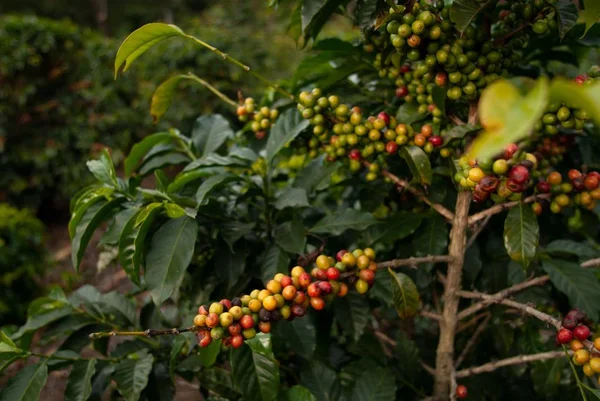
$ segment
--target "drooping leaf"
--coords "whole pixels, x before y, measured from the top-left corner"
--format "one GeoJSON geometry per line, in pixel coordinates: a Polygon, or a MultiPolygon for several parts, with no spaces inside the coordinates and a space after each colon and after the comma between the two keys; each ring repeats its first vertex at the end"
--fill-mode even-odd
{"type": "Polygon", "coordinates": [[[421,367],[419,356],[419,350],[415,342],[407,337],[405,332],[399,332],[396,338],[397,342],[393,352],[396,358],[403,362],[397,365],[398,370],[403,377],[410,382],[414,381],[421,367]]]}
{"type": "MultiPolygon", "coordinates": [[[[243,399],[249,401],[271,401],[275,399],[279,390],[279,369],[273,357],[268,356],[265,352],[257,352],[247,343],[240,348],[231,350],[230,361],[234,379],[243,396],[243,399]]],[[[258,347],[257,338],[250,340],[258,347]]]]}
{"type": "Polygon", "coordinates": [[[307,317],[302,319],[295,319],[290,322],[282,322],[278,324],[276,329],[282,339],[284,339],[290,348],[300,356],[308,360],[312,358],[316,348],[316,329],[310,318],[307,317]]]}
{"type": "Polygon", "coordinates": [[[130,176],[146,154],[155,146],[159,144],[169,142],[174,138],[172,134],[168,132],[158,132],[147,136],[143,139],[135,144],[133,146],[129,154],[125,159],[124,166],[125,175],[130,176]]]}
{"type": "Polygon", "coordinates": [[[585,385],[583,386],[594,396],[598,399],[600,400],[600,390],[589,387],[585,385]]]}
{"type": "Polygon", "coordinates": [[[279,210],[281,210],[287,207],[297,208],[310,206],[308,201],[307,194],[305,190],[301,188],[288,187],[281,193],[274,203],[274,207],[279,210]]]}
{"type": "Polygon", "coordinates": [[[92,388],[91,393],[89,399],[91,401],[100,401],[103,395],[108,387],[110,383],[111,377],[115,370],[115,364],[114,364],[101,361],[97,363],[96,369],[96,373],[92,379],[92,388]]]}
{"type": "Polygon", "coordinates": [[[322,28],[336,10],[345,0],[302,0],[301,19],[302,27],[302,31],[307,38],[316,38],[322,28]]]}
{"type": "MultiPolygon", "coordinates": [[[[578,11],[574,1],[572,0],[559,0],[553,5],[557,13],[558,21],[559,38],[562,40],[568,32],[574,27],[577,22],[578,18],[578,11]]],[[[588,4],[590,1],[588,0],[588,4]]]]}
{"type": "Polygon", "coordinates": [[[94,187],[90,187],[89,190],[77,195],[77,200],[71,204],[71,218],[68,225],[69,234],[72,239],[75,235],[76,229],[82,219],[86,213],[88,209],[96,203],[110,200],[114,192],[114,188],[100,187],[101,188],[94,187]]]}
{"type": "Polygon", "coordinates": [[[299,385],[295,385],[288,390],[280,393],[277,399],[279,401],[317,401],[316,399],[307,388],[299,385]]]}
{"type": "Polygon", "coordinates": [[[182,207],[174,203],[165,203],[164,206],[167,216],[172,219],[176,219],[182,217],[186,215],[186,210],[182,207]]]}
{"type": "Polygon", "coordinates": [[[76,227],[74,235],[72,238],[72,262],[75,269],[78,269],[82,260],[86,248],[94,232],[102,222],[103,222],[112,214],[119,205],[125,201],[124,197],[119,197],[107,202],[101,202],[93,204],[92,206],[88,208],[76,227]]]}
{"type": "Polygon", "coordinates": [[[116,187],[118,185],[117,180],[116,172],[111,158],[107,150],[105,148],[101,154],[99,160],[89,160],[86,164],[91,173],[95,176],[96,179],[105,184],[116,187]]]}
{"type": "Polygon", "coordinates": [[[281,249],[294,254],[302,254],[306,244],[306,240],[305,229],[301,219],[295,217],[293,220],[282,223],[275,228],[275,239],[276,243],[281,249]]]}
{"type": "Polygon", "coordinates": [[[214,152],[228,139],[233,137],[234,133],[228,121],[221,114],[211,114],[213,115],[202,116],[197,119],[194,125],[191,138],[197,152],[203,157],[205,157],[214,152]]]}
{"type": "Polygon", "coordinates": [[[549,274],[552,284],[560,291],[567,295],[572,306],[579,308],[587,314],[591,319],[596,320],[600,315],[600,283],[592,271],[582,267],[575,263],[565,261],[556,259],[544,260],[542,264],[543,269],[549,274]]]}
{"type": "Polygon", "coordinates": [[[511,209],[508,213],[505,221],[504,232],[504,242],[507,252],[511,259],[522,264],[526,268],[535,256],[539,242],[539,227],[536,216],[529,205],[523,203],[511,209]]]}
{"type": "Polygon", "coordinates": [[[393,299],[396,310],[401,319],[405,319],[416,314],[420,305],[420,297],[416,286],[410,277],[403,273],[395,272],[390,268],[388,268],[388,273],[390,274],[393,285],[393,299]]]}
{"type": "Polygon", "coordinates": [[[190,75],[184,74],[179,74],[169,78],[158,86],[152,95],[150,112],[154,122],[158,122],[167,111],[169,108],[176,90],[182,80],[191,79],[190,75]]]}
{"type": "Polygon", "coordinates": [[[394,401],[396,398],[396,385],[394,376],[390,373],[388,369],[378,368],[374,370],[367,370],[356,382],[354,386],[350,400],[353,401],[394,401]]]}
{"type": "Polygon", "coordinates": [[[366,298],[356,293],[349,293],[347,296],[337,300],[334,304],[335,310],[335,316],[345,332],[349,335],[356,341],[362,336],[369,319],[369,307],[366,298]]]}
{"type": "Polygon", "coordinates": [[[566,239],[560,239],[551,242],[545,247],[545,251],[554,255],[567,254],[577,256],[582,261],[600,256],[600,252],[590,244],[585,242],[578,242],[566,239]]]}
{"type": "Polygon", "coordinates": [[[69,376],[65,393],[65,401],[87,401],[92,391],[92,383],[91,381],[96,369],[96,359],[89,359],[75,362],[69,376]]]}
{"type": "MultiPolygon", "coordinates": [[[[541,117],[548,102],[549,86],[546,78],[541,77],[534,86],[530,87],[526,96],[522,96],[517,88],[512,83],[503,80],[493,83],[484,90],[479,102],[478,109],[480,120],[484,130],[473,142],[467,155],[468,159],[488,160],[498,153],[503,151],[508,144],[520,141],[529,135],[535,124],[541,117]]],[[[521,81],[528,85],[532,85],[531,81],[521,81]]]]}
{"type": "Polygon", "coordinates": [[[203,204],[207,201],[207,198],[211,191],[230,182],[240,180],[240,177],[234,175],[230,173],[225,173],[210,177],[203,182],[198,188],[196,195],[196,201],[199,206],[203,204]]]}
{"type": "Polygon", "coordinates": [[[278,245],[273,244],[268,248],[263,255],[261,266],[261,276],[265,282],[271,279],[275,274],[280,273],[287,273],[288,269],[289,259],[287,253],[277,246],[278,245]]]}
{"type": "Polygon", "coordinates": [[[345,209],[344,211],[326,216],[317,222],[310,230],[312,233],[328,233],[334,235],[339,235],[348,229],[359,230],[363,230],[376,223],[377,221],[372,214],[359,211],[355,209],[345,209]]]}
{"type": "Polygon", "coordinates": [[[277,120],[270,131],[266,148],[267,156],[267,162],[270,164],[279,151],[288,143],[298,136],[303,130],[307,128],[309,124],[308,120],[303,119],[297,109],[291,109],[284,112],[277,120]]]}
{"type": "MultiPolygon", "coordinates": [[[[442,217],[436,214],[426,220],[418,230],[413,241],[413,245],[415,256],[442,255],[447,248],[448,244],[448,226],[442,217]]],[[[420,265],[420,268],[430,271],[434,264],[429,263],[420,265]]]]}
{"type": "Polygon", "coordinates": [[[184,32],[175,25],[160,23],[149,23],[137,29],[128,36],[119,47],[115,60],[115,79],[122,66],[123,73],[129,68],[132,62],[152,47],[165,39],[176,36],[185,36],[184,32]]]}
{"type": "Polygon", "coordinates": [[[119,393],[123,396],[126,401],[138,401],[142,392],[146,387],[148,383],[149,377],[154,361],[154,357],[145,350],[135,355],[135,358],[128,358],[121,360],[118,364],[114,373],[113,378],[116,382],[119,393]]]}
{"type": "Polygon", "coordinates": [[[323,156],[313,159],[304,169],[299,171],[292,185],[295,188],[301,188],[305,190],[308,195],[309,195],[319,188],[321,184],[329,180],[332,174],[339,169],[341,163],[325,163],[323,156]]]}
{"type": "Polygon", "coordinates": [[[433,175],[430,161],[428,156],[419,146],[406,146],[402,148],[402,156],[406,161],[416,181],[423,185],[430,185],[432,181],[433,175]]]}
{"type": "Polygon", "coordinates": [[[355,23],[361,30],[365,30],[373,27],[375,22],[375,14],[377,10],[378,0],[359,0],[357,3],[355,13],[355,23]]]}
{"type": "Polygon", "coordinates": [[[153,223],[162,210],[162,203],[156,203],[150,204],[130,218],[126,224],[119,240],[119,261],[121,265],[131,281],[137,285],[140,285],[140,270],[146,237],[153,223]]]}
{"type": "Polygon", "coordinates": [[[596,124],[600,124],[600,80],[588,85],[579,85],[573,82],[567,81],[563,79],[554,79],[550,88],[550,93],[552,102],[558,101],[567,103],[569,107],[580,108],[586,110],[591,118],[595,120],[596,124]]]}
{"type": "Polygon", "coordinates": [[[213,340],[209,346],[204,348],[201,348],[199,354],[201,364],[206,368],[213,366],[221,350],[221,340],[213,340]]]}
{"type": "Polygon", "coordinates": [[[584,9],[580,11],[579,15],[581,20],[585,25],[585,30],[581,38],[583,38],[588,32],[591,27],[596,23],[597,23],[600,18],[600,2],[598,2],[593,0],[589,0],[584,3],[584,9]]]}
{"type": "Polygon", "coordinates": [[[301,379],[301,383],[307,387],[315,398],[319,401],[338,401],[342,396],[342,387],[338,379],[334,370],[317,360],[312,360],[311,362],[306,364],[303,368],[300,375],[301,379]]]}
{"type": "Polygon", "coordinates": [[[456,29],[460,32],[464,32],[469,25],[474,21],[478,14],[484,10],[488,5],[493,4],[493,1],[479,2],[475,0],[455,0],[450,8],[450,18],[455,24],[456,29]]]}
{"type": "Polygon", "coordinates": [[[46,382],[48,377],[48,368],[46,364],[42,363],[38,363],[29,366],[21,370],[12,378],[7,383],[0,393],[0,401],[38,401],[40,398],[40,393],[46,382]]]}
{"type": "Polygon", "coordinates": [[[159,228],[153,236],[150,247],[146,256],[146,283],[155,304],[159,305],[169,298],[178,286],[192,258],[198,230],[198,226],[195,220],[187,216],[169,220],[159,228]]]}

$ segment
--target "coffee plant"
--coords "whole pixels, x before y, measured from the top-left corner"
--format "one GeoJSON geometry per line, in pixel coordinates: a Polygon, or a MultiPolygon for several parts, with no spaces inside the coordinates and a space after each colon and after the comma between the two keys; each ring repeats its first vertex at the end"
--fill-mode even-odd
{"type": "Polygon", "coordinates": [[[68,295],[58,289],[32,303],[24,327],[6,327],[2,333],[2,369],[25,358],[32,362],[7,383],[0,400],[36,400],[52,370],[70,369],[65,400],[100,400],[107,391],[124,400],[173,400],[176,383],[189,382],[208,400],[469,400],[600,399],[600,341],[593,335],[600,315],[599,179],[600,69],[594,65],[600,34],[596,23],[600,9],[595,1],[432,1],[298,1],[290,26],[300,45],[312,50],[289,81],[275,83],[240,60],[171,24],[147,23],[124,39],[115,57],[115,75],[125,72],[148,49],[169,39],[194,42],[200,52],[212,52],[269,88],[263,95],[242,93],[234,100],[194,73],[173,75],[153,93],[150,112],[156,121],[166,113],[181,82],[200,85],[232,108],[243,128],[236,131],[222,114],[202,115],[187,135],[174,128],[149,135],[132,147],[123,164],[124,176],[118,176],[109,151],[86,164],[98,183],[82,189],[71,201],[72,264],[78,268],[94,231],[103,229],[102,244],[118,249],[118,261],[133,285],[131,294],[102,293],[87,285],[68,295]],[[338,21],[339,15],[350,18],[362,31],[357,40],[317,39],[327,20],[338,21]],[[56,352],[40,352],[40,346],[55,346],[56,352]]]}

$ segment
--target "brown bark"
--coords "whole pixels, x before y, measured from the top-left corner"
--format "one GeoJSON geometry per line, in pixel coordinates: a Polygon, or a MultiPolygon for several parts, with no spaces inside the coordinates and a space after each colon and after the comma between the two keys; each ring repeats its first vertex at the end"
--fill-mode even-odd
{"type": "Polygon", "coordinates": [[[468,215],[471,198],[471,192],[462,191],[458,194],[450,236],[449,255],[452,259],[448,267],[443,297],[444,307],[440,324],[440,336],[436,356],[436,368],[434,390],[434,398],[438,400],[445,400],[449,399],[452,378],[454,371],[454,342],[458,321],[457,317],[460,298],[458,292],[461,288],[462,271],[466,246],[466,239],[468,215]]]}

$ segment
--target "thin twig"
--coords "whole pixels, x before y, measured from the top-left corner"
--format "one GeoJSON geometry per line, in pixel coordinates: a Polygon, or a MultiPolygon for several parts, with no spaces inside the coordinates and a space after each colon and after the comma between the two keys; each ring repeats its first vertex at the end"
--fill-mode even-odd
{"type": "MultiPolygon", "coordinates": [[[[474,298],[484,299],[483,300],[470,306],[459,313],[458,318],[459,320],[469,316],[475,313],[491,304],[499,302],[513,294],[524,290],[530,287],[545,284],[549,279],[548,275],[543,276],[537,277],[520,283],[510,287],[491,295],[485,294],[485,298],[478,296],[474,298]]],[[[478,295],[482,293],[474,293],[478,295]]],[[[464,291],[462,292],[466,293],[468,292],[464,291]]]]}
{"type": "Polygon", "coordinates": [[[502,367],[513,365],[523,364],[536,361],[541,361],[559,358],[565,356],[563,351],[550,351],[541,353],[528,355],[521,355],[487,363],[483,365],[469,368],[461,370],[456,373],[456,378],[463,378],[483,373],[488,373],[496,370],[502,367]]]}
{"type": "Polygon", "coordinates": [[[380,331],[374,331],[374,334],[380,339],[384,342],[394,347],[397,345],[397,342],[388,336],[384,333],[380,331]]]}
{"type": "Polygon", "coordinates": [[[466,249],[468,249],[475,241],[479,235],[483,230],[484,229],[491,218],[491,216],[486,216],[488,217],[485,217],[484,221],[479,224],[474,230],[470,237],[469,237],[466,245],[466,249]]]}
{"type": "Polygon", "coordinates": [[[420,361],[421,367],[428,373],[433,376],[435,375],[435,369],[429,365],[422,361],[420,361]]]}
{"type": "Polygon", "coordinates": [[[209,83],[203,79],[188,71],[188,77],[192,80],[207,88],[208,89],[226,103],[235,108],[239,105],[233,100],[209,83]]]}
{"type": "Polygon", "coordinates": [[[457,329],[457,334],[460,333],[465,330],[476,324],[477,322],[483,318],[487,317],[491,313],[488,311],[481,313],[474,316],[467,322],[463,324],[459,324],[459,325],[457,329]]]}
{"type": "Polygon", "coordinates": [[[434,312],[422,310],[422,311],[419,312],[420,315],[424,317],[438,321],[440,321],[442,318],[440,314],[434,312]]]}
{"type": "Polygon", "coordinates": [[[507,202],[498,204],[487,209],[483,211],[470,216],[468,220],[468,224],[471,225],[476,222],[482,219],[493,215],[516,206],[522,203],[532,203],[539,200],[545,200],[550,199],[550,194],[536,194],[525,198],[525,199],[518,201],[507,202]]]}
{"type": "Polygon", "coordinates": [[[377,269],[393,268],[404,267],[417,268],[417,264],[432,263],[446,263],[451,261],[453,259],[448,255],[430,255],[422,257],[412,257],[404,259],[397,259],[379,263],[377,265],[377,269]]]}
{"type": "Polygon", "coordinates": [[[88,338],[95,339],[104,337],[121,336],[130,336],[149,337],[153,337],[167,335],[176,335],[187,332],[194,332],[198,330],[199,327],[193,326],[186,328],[156,329],[150,329],[143,331],[121,331],[99,332],[91,333],[88,338]]]}
{"type": "Polygon", "coordinates": [[[600,258],[594,258],[596,259],[591,259],[581,263],[581,266],[585,268],[596,267],[600,267],[600,258]]]}
{"type": "Polygon", "coordinates": [[[491,314],[488,314],[486,318],[482,321],[465,346],[462,351],[455,363],[455,368],[458,368],[462,363],[466,357],[468,353],[475,344],[478,338],[485,329],[491,319],[491,314]]]}
{"type": "Polygon", "coordinates": [[[465,125],[465,122],[463,121],[457,116],[453,114],[448,114],[448,118],[455,124],[453,125],[465,125]]]}

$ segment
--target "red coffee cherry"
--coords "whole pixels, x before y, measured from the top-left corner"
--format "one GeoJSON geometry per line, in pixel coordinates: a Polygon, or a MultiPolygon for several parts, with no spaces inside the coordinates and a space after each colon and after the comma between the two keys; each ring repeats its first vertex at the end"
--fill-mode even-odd
{"type": "Polygon", "coordinates": [[[332,281],[338,280],[340,275],[340,271],[334,267],[331,267],[326,271],[327,275],[327,279],[330,280],[334,280],[332,281]]]}
{"type": "Polygon", "coordinates": [[[434,147],[437,147],[442,146],[443,142],[443,138],[442,137],[438,135],[435,135],[428,138],[428,141],[433,144],[434,147]]]}
{"type": "Polygon", "coordinates": [[[576,318],[574,316],[567,314],[562,320],[562,326],[567,329],[572,330],[577,326],[578,322],[576,318]]]}
{"type": "Polygon", "coordinates": [[[341,250],[336,253],[336,258],[338,262],[341,262],[344,254],[348,253],[348,251],[346,250],[341,250]]]}
{"type": "Polygon", "coordinates": [[[361,157],[360,150],[356,149],[352,149],[349,153],[349,158],[353,160],[360,160],[361,157]]]}
{"type": "Polygon", "coordinates": [[[390,119],[389,115],[385,112],[383,112],[383,111],[379,113],[377,117],[385,122],[386,125],[388,125],[390,121],[390,119]]]}
{"type": "Polygon", "coordinates": [[[570,329],[562,328],[558,331],[557,336],[557,341],[561,344],[566,344],[570,343],[573,339],[573,333],[570,329]]]}
{"type": "Polygon", "coordinates": [[[586,340],[589,336],[590,334],[590,330],[587,326],[583,325],[578,325],[573,331],[573,335],[578,339],[582,341],[586,340]]]}
{"type": "Polygon", "coordinates": [[[529,171],[525,166],[521,165],[517,165],[517,166],[512,167],[509,172],[508,177],[514,181],[518,184],[523,184],[527,182],[529,178],[529,171]]]}
{"type": "Polygon", "coordinates": [[[486,192],[495,192],[498,187],[500,180],[495,176],[487,175],[489,176],[485,176],[479,181],[478,185],[481,189],[482,190],[486,192]]]}
{"type": "Polygon", "coordinates": [[[457,398],[462,399],[466,398],[468,394],[467,387],[464,385],[458,385],[456,388],[456,396],[457,398]]]}
{"type": "Polygon", "coordinates": [[[549,183],[545,181],[541,181],[537,183],[537,188],[540,193],[549,193],[551,189],[551,187],[549,183]]]}
{"type": "Polygon", "coordinates": [[[401,86],[396,89],[396,97],[400,97],[399,98],[407,96],[409,92],[407,87],[405,86],[401,86]]]}
{"type": "Polygon", "coordinates": [[[396,142],[394,141],[389,141],[386,145],[386,152],[389,154],[394,154],[397,152],[398,146],[396,142]]]}
{"type": "Polygon", "coordinates": [[[514,154],[518,151],[518,145],[513,143],[506,146],[503,156],[504,159],[508,160],[512,158],[514,154]]]}

